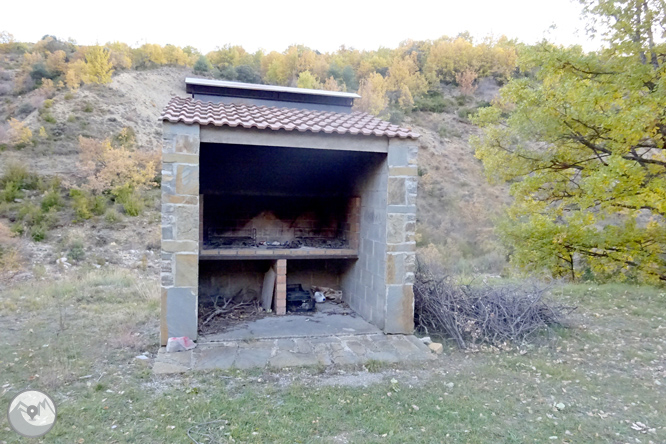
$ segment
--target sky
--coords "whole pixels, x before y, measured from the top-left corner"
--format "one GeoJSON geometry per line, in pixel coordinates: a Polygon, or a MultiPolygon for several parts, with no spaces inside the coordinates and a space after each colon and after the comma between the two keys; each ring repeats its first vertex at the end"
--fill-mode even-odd
{"type": "Polygon", "coordinates": [[[302,44],[323,52],[335,51],[342,45],[363,50],[372,50],[382,47],[395,48],[403,40],[435,39],[444,35],[453,36],[468,30],[477,40],[487,36],[516,38],[524,43],[534,43],[544,38],[564,45],[581,44],[588,49],[592,49],[580,18],[580,5],[574,0],[421,0],[397,1],[393,0],[279,1],[251,0],[183,1],[121,0],[102,2],[66,0],[30,1],[4,0],[0,17],[0,31],[8,31],[19,41],[35,42],[47,33],[64,40],[71,38],[83,45],[120,41],[136,46],[146,43],[170,44],[195,47],[204,53],[227,44],[240,45],[252,53],[258,49],[284,51],[290,44],[302,44]]]}

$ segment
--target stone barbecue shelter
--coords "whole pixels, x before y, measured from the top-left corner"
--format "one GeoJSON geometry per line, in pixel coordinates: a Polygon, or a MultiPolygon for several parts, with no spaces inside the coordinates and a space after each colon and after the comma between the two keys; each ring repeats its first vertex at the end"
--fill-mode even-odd
{"type": "Polygon", "coordinates": [[[351,111],[356,94],[187,78],[188,98],[174,97],[163,111],[162,197],[161,342],[165,345],[168,337],[185,336],[196,339],[200,330],[199,309],[220,294],[237,294],[247,298],[268,298],[274,316],[285,315],[287,287],[299,283],[306,291],[316,285],[341,290],[344,302],[364,319],[386,333],[411,334],[413,330],[417,172],[417,134],[364,113],[351,111]],[[274,281],[268,279],[272,269],[274,281]]]}

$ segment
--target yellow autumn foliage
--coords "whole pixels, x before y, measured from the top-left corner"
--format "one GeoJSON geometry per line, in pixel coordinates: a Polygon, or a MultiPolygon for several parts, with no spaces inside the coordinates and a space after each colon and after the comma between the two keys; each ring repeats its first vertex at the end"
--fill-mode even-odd
{"type": "Polygon", "coordinates": [[[100,140],[79,136],[80,160],[79,166],[87,181],[84,188],[95,193],[115,190],[123,187],[137,190],[156,185],[154,181],[159,163],[159,155],[155,152],[141,152],[122,145],[118,146],[113,146],[110,139],[100,140]]]}

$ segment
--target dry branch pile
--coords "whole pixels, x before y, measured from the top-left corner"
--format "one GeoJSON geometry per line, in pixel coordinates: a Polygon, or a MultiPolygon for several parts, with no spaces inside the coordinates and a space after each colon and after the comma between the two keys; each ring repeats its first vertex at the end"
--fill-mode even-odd
{"type": "Polygon", "coordinates": [[[487,344],[495,346],[502,346],[508,343],[524,343],[534,339],[536,335],[555,325],[563,325],[564,318],[576,308],[554,304],[546,301],[544,297],[550,289],[544,285],[534,282],[496,286],[484,285],[463,285],[454,283],[450,278],[444,275],[437,275],[420,264],[414,286],[415,304],[415,322],[418,331],[427,334],[439,334],[452,337],[460,348],[466,348],[472,344],[487,344]]]}
{"type": "Polygon", "coordinates": [[[199,311],[200,323],[201,326],[206,326],[214,320],[233,318],[234,319],[246,318],[256,314],[260,311],[260,302],[255,294],[248,296],[243,290],[239,290],[237,293],[231,296],[219,294],[212,298],[212,306],[201,306],[199,311]]]}

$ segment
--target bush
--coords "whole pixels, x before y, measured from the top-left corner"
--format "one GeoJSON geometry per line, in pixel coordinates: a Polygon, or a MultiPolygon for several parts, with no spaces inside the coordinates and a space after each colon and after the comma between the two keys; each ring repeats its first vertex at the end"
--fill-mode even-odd
{"type": "Polygon", "coordinates": [[[117,212],[115,208],[112,208],[107,210],[104,216],[106,222],[110,224],[116,223],[117,222],[121,220],[121,214],[117,212]]]}
{"type": "Polygon", "coordinates": [[[40,207],[31,202],[24,202],[19,209],[18,214],[19,219],[23,221],[28,227],[38,225],[44,222],[46,218],[46,213],[42,211],[40,207]]]}
{"type": "Polygon", "coordinates": [[[261,83],[261,74],[250,65],[241,65],[236,68],[236,80],[240,82],[253,83],[257,84],[261,83]]]}
{"type": "Polygon", "coordinates": [[[57,209],[63,206],[63,202],[59,190],[55,188],[48,191],[43,198],[41,204],[42,211],[46,212],[53,208],[57,209]]]}
{"type": "Polygon", "coordinates": [[[53,124],[57,123],[56,119],[55,118],[52,114],[48,113],[43,113],[41,116],[41,117],[45,122],[53,124]]]}
{"type": "Polygon", "coordinates": [[[449,128],[446,124],[442,124],[439,128],[438,130],[438,134],[443,138],[457,138],[461,137],[461,133],[457,129],[451,128],[449,128]]]}
{"type": "Polygon", "coordinates": [[[6,171],[0,180],[0,185],[4,185],[9,182],[13,182],[21,189],[25,189],[32,190],[37,188],[39,184],[39,178],[36,174],[30,173],[26,167],[22,164],[13,162],[8,164],[6,171]]]}
{"type": "Polygon", "coordinates": [[[113,141],[115,146],[122,146],[128,148],[133,147],[136,143],[136,133],[132,127],[124,127],[118,134],[113,137],[113,141]]]}
{"type": "Polygon", "coordinates": [[[77,189],[70,189],[70,196],[72,199],[72,208],[74,209],[76,217],[81,220],[89,219],[94,215],[100,216],[105,213],[107,205],[107,198],[102,195],[91,195],[89,192],[77,189]]]}
{"type": "Polygon", "coordinates": [[[27,115],[34,111],[36,109],[34,105],[28,102],[24,102],[18,107],[17,112],[18,115],[27,115]]]}
{"type": "Polygon", "coordinates": [[[459,118],[464,119],[468,119],[468,117],[476,111],[472,108],[466,107],[462,107],[464,108],[459,109],[457,114],[459,118]]]}
{"type": "Polygon", "coordinates": [[[194,63],[193,69],[194,73],[200,74],[209,72],[212,68],[211,64],[206,57],[202,55],[202,57],[201,55],[195,64],[194,63]]]}
{"type": "Polygon", "coordinates": [[[68,252],[67,257],[69,260],[79,262],[85,258],[85,254],[84,243],[80,240],[77,239],[70,243],[68,252]]]}
{"type": "Polygon", "coordinates": [[[0,193],[0,202],[13,202],[17,199],[20,199],[23,195],[18,184],[15,182],[9,181],[5,183],[4,188],[0,193]]]}
{"type": "Polygon", "coordinates": [[[460,96],[456,96],[455,100],[458,106],[463,106],[467,103],[469,99],[468,96],[462,95],[458,95],[460,96]]]}
{"type": "Polygon", "coordinates": [[[97,216],[101,216],[106,212],[107,206],[107,198],[102,195],[95,195],[90,198],[90,208],[93,214],[97,216]]]}
{"type": "Polygon", "coordinates": [[[40,224],[30,228],[30,235],[33,241],[38,242],[39,242],[43,241],[46,237],[46,235],[47,229],[44,224],[40,224]]]}
{"type": "Polygon", "coordinates": [[[87,113],[89,113],[93,112],[93,108],[91,104],[90,103],[86,103],[84,107],[83,106],[83,111],[87,113]]]}
{"type": "Polygon", "coordinates": [[[92,217],[92,211],[91,213],[88,197],[86,193],[80,190],[76,189],[70,189],[70,196],[72,199],[72,207],[76,215],[77,219],[84,220],[88,219],[92,217]]]}
{"type": "Polygon", "coordinates": [[[398,125],[402,123],[404,119],[405,115],[403,111],[396,109],[391,109],[390,112],[389,121],[394,124],[398,125]]]}
{"type": "Polygon", "coordinates": [[[44,79],[52,79],[57,77],[57,73],[51,73],[43,62],[38,62],[32,66],[32,69],[30,73],[30,77],[36,82],[40,82],[44,79]]]}
{"type": "Polygon", "coordinates": [[[451,100],[443,97],[442,93],[438,89],[433,91],[429,91],[425,96],[417,97],[414,105],[414,109],[419,111],[439,113],[448,112],[453,108],[454,104],[451,100]]]}
{"type": "Polygon", "coordinates": [[[138,192],[134,190],[129,190],[129,192],[126,188],[120,190],[117,195],[116,200],[118,203],[122,204],[125,214],[132,216],[137,216],[141,214],[145,206],[143,200],[138,192]]]}

